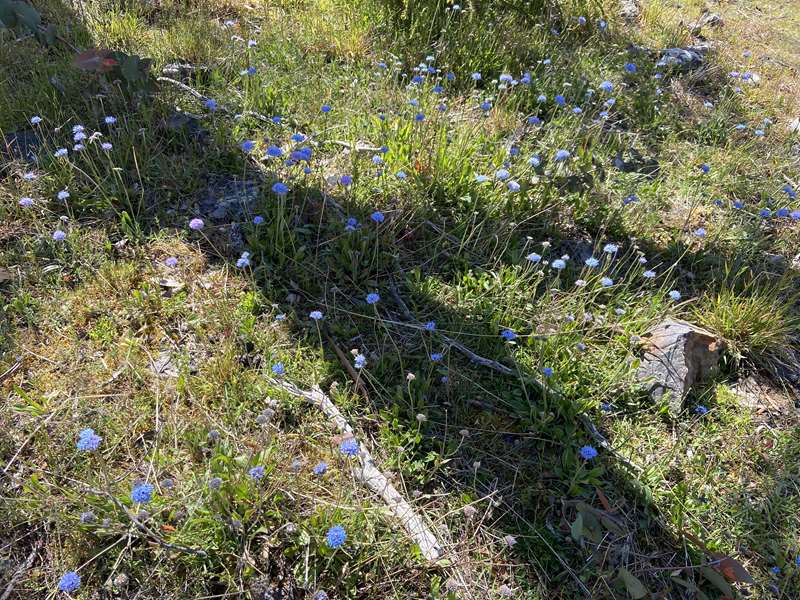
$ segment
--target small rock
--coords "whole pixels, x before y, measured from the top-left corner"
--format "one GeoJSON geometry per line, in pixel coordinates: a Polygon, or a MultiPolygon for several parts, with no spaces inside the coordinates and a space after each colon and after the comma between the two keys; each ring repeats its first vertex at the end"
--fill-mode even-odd
{"type": "Polygon", "coordinates": [[[668,67],[683,72],[694,70],[703,65],[704,61],[703,55],[695,48],[670,48],[661,51],[661,57],[657,63],[657,67],[668,67]]]}
{"type": "Polygon", "coordinates": [[[796,118],[790,122],[787,126],[787,129],[789,133],[800,133],[800,118],[796,118]]]}
{"type": "Polygon", "coordinates": [[[792,269],[796,271],[800,271],[800,254],[797,254],[792,260],[790,265],[792,269]]]}
{"type": "Polygon", "coordinates": [[[708,378],[715,372],[724,343],[713,334],[688,322],[670,318],[656,325],[643,336],[646,344],[646,350],[637,374],[638,380],[648,386],[650,395],[654,400],[658,400],[668,393],[670,412],[676,416],[681,410],[684,399],[693,384],[708,378]]]}
{"type": "Polygon", "coordinates": [[[636,21],[640,14],[640,5],[639,0],[622,0],[620,4],[620,9],[619,14],[626,22],[630,24],[636,21]]]}

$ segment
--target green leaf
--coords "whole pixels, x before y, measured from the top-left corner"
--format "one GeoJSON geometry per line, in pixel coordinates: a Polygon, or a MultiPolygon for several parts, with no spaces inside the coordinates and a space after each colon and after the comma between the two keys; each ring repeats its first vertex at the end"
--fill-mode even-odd
{"type": "Polygon", "coordinates": [[[621,567],[619,570],[619,575],[623,582],[630,597],[636,600],[643,598],[649,593],[641,581],[626,569],[621,567]]]}
{"type": "Polygon", "coordinates": [[[14,28],[17,24],[17,16],[10,1],[6,0],[0,0],[0,28],[14,28]]]}
{"type": "Polygon", "coordinates": [[[134,82],[140,77],[139,64],[139,58],[136,56],[128,56],[122,61],[121,68],[121,73],[128,82],[134,82]]]}
{"type": "Polygon", "coordinates": [[[703,576],[720,591],[724,594],[732,598],[734,595],[732,588],[721,574],[715,570],[709,567],[702,567],[700,570],[703,576]]]}
{"type": "Polygon", "coordinates": [[[571,526],[571,537],[577,542],[581,542],[583,535],[583,513],[578,512],[577,516],[575,520],[571,526]]]}
{"type": "Polygon", "coordinates": [[[13,9],[20,23],[24,25],[33,32],[35,33],[41,23],[41,17],[34,7],[22,1],[13,2],[13,9]]]}

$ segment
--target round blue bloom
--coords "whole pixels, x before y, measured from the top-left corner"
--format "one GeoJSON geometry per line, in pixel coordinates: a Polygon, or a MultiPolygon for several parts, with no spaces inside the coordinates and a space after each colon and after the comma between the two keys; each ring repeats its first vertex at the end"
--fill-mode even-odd
{"type": "Polygon", "coordinates": [[[214,100],[210,98],[206,100],[204,104],[207,109],[212,112],[216,111],[218,107],[218,103],[214,100]]]}
{"type": "Polygon", "coordinates": [[[606,80],[602,82],[599,86],[602,90],[608,93],[610,93],[613,89],[613,85],[611,81],[606,80]]]}
{"type": "Polygon", "coordinates": [[[680,292],[676,290],[671,290],[668,294],[670,298],[674,301],[679,301],[682,297],[680,292]]]}
{"type": "Polygon", "coordinates": [[[273,124],[281,124],[282,120],[282,117],[279,115],[275,115],[271,117],[271,120],[273,124]]]}
{"type": "Polygon", "coordinates": [[[208,485],[209,489],[216,490],[220,488],[223,482],[223,480],[219,477],[213,477],[208,481],[208,485]]]}
{"type": "Polygon", "coordinates": [[[706,236],[706,230],[703,228],[698,228],[694,233],[695,236],[702,238],[706,236]]]}
{"type": "Polygon", "coordinates": [[[643,272],[643,277],[650,279],[654,278],[656,275],[656,273],[655,272],[651,270],[648,270],[643,272]]]}
{"type": "Polygon", "coordinates": [[[354,231],[359,227],[359,223],[357,219],[356,218],[351,216],[346,221],[345,225],[345,229],[348,231],[354,231]]]}
{"type": "Polygon", "coordinates": [[[444,90],[443,86],[439,85],[437,85],[432,88],[432,92],[436,94],[441,94],[444,90]]]}
{"type": "Polygon", "coordinates": [[[446,79],[449,81],[453,81],[456,79],[456,75],[454,73],[450,72],[449,71],[446,75],[446,79]]]}
{"type": "Polygon", "coordinates": [[[561,259],[555,259],[551,264],[552,268],[558,270],[562,270],[566,268],[566,264],[565,260],[561,259]]]}
{"type": "Polygon", "coordinates": [[[535,116],[532,116],[527,119],[528,124],[537,125],[541,125],[542,121],[539,117],[535,116]]]}
{"type": "Polygon", "coordinates": [[[361,369],[366,366],[367,362],[367,360],[365,356],[359,353],[355,356],[354,360],[354,364],[355,368],[360,369],[361,369]]]}
{"type": "Polygon", "coordinates": [[[629,73],[636,73],[638,69],[636,65],[632,63],[626,63],[624,66],[625,71],[629,73]]]}
{"type": "Polygon", "coordinates": [[[552,377],[554,372],[552,368],[550,367],[544,367],[542,370],[543,374],[547,377],[552,377]]]}
{"type": "Polygon", "coordinates": [[[281,157],[283,154],[283,150],[279,147],[275,145],[268,145],[266,152],[266,156],[274,158],[281,157]]]}
{"type": "Polygon", "coordinates": [[[571,156],[569,151],[562,149],[556,151],[555,157],[555,161],[562,161],[566,160],[571,156]]]}
{"type": "Polygon", "coordinates": [[[380,211],[376,211],[371,214],[371,220],[376,223],[383,223],[385,219],[385,215],[381,212],[380,211]]]}
{"type": "Polygon", "coordinates": [[[775,216],[780,218],[784,218],[788,216],[789,216],[790,212],[788,208],[784,207],[779,209],[775,212],[775,216]]]}
{"type": "Polygon", "coordinates": [[[697,405],[694,410],[695,410],[695,413],[701,416],[702,416],[708,413],[708,408],[702,405],[697,405]]]}
{"type": "Polygon", "coordinates": [[[536,253],[531,253],[526,257],[530,262],[537,263],[541,261],[542,257],[542,256],[536,253]]]}
{"type": "Polygon", "coordinates": [[[316,311],[312,311],[309,315],[310,318],[314,320],[321,320],[323,317],[323,313],[318,310],[314,310],[316,311]]]}
{"type": "Polygon", "coordinates": [[[299,143],[305,141],[306,137],[304,134],[300,133],[296,133],[292,135],[290,139],[294,142],[299,143]]]}
{"type": "Polygon", "coordinates": [[[175,257],[170,256],[172,257],[167,257],[164,262],[166,266],[171,267],[176,267],[178,263],[178,259],[175,257]]]}
{"type": "Polygon", "coordinates": [[[704,163],[705,164],[700,165],[700,169],[704,174],[708,174],[710,172],[711,168],[709,165],[704,163]]]}
{"type": "Polygon", "coordinates": [[[540,167],[541,163],[541,157],[538,155],[533,155],[528,161],[529,165],[534,168],[540,167]]]}
{"type": "Polygon", "coordinates": [[[431,361],[435,362],[439,362],[443,359],[443,355],[444,354],[436,352],[438,353],[432,353],[430,356],[431,361]]]}
{"type": "Polygon", "coordinates": [[[75,591],[79,588],[81,581],[80,576],[74,571],[69,571],[60,578],[58,585],[59,590],[67,593],[71,593],[75,591]]]}
{"type": "Polygon", "coordinates": [[[339,180],[340,185],[348,186],[352,184],[353,180],[353,178],[349,175],[342,175],[339,180]]]}
{"type": "Polygon", "coordinates": [[[554,99],[557,104],[562,107],[566,105],[566,100],[564,96],[560,94],[557,94],[554,99]]]}
{"type": "Polygon", "coordinates": [[[513,340],[517,337],[515,333],[508,329],[504,329],[506,330],[501,331],[501,337],[507,341],[511,341],[513,340]]]}
{"type": "Polygon", "coordinates": [[[509,83],[513,81],[513,77],[509,74],[502,74],[498,77],[500,82],[509,83]]]}
{"type": "Polygon", "coordinates": [[[382,157],[377,154],[373,156],[371,160],[374,165],[382,165],[384,162],[382,157]]]}
{"type": "Polygon", "coordinates": [[[768,208],[764,208],[759,211],[759,215],[764,218],[768,218],[772,215],[772,211],[768,208]]]}
{"type": "Polygon", "coordinates": [[[285,367],[283,363],[279,362],[273,365],[272,364],[271,370],[273,374],[280,376],[285,374],[285,367]]]}
{"type": "Polygon", "coordinates": [[[436,328],[436,323],[433,321],[429,321],[424,324],[424,328],[429,331],[434,331],[436,328]]]}
{"type": "Polygon", "coordinates": [[[606,253],[611,254],[615,254],[619,249],[618,245],[611,243],[604,245],[603,251],[606,253]]]}
{"type": "Polygon", "coordinates": [[[62,241],[66,239],[67,235],[64,231],[60,230],[55,230],[52,235],[52,239],[55,241],[62,241]]]}
{"type": "Polygon", "coordinates": [[[474,81],[478,81],[482,79],[481,73],[477,72],[473,72],[471,75],[472,80],[474,81]]]}
{"type": "Polygon", "coordinates": [[[256,143],[252,140],[247,140],[243,142],[242,142],[240,146],[243,151],[248,153],[252,151],[255,147],[256,143]]]}
{"type": "Polygon", "coordinates": [[[336,525],[331,527],[326,534],[326,543],[330,549],[336,549],[340,547],[345,543],[347,536],[344,528],[340,525],[336,525]]]}
{"type": "Polygon", "coordinates": [[[542,94],[538,96],[537,100],[539,103],[543,103],[547,101],[547,99],[546,95],[542,94]]]}
{"type": "Polygon", "coordinates": [[[593,268],[597,267],[600,263],[600,261],[594,257],[590,257],[585,260],[585,265],[591,268],[593,268]]]}
{"type": "Polygon", "coordinates": [[[288,193],[289,189],[287,185],[281,182],[276,182],[272,187],[272,192],[278,195],[284,195],[288,193]]]}
{"type": "Polygon", "coordinates": [[[477,183],[484,183],[488,181],[489,181],[489,177],[484,175],[476,174],[475,179],[477,183]]]}
{"type": "Polygon", "coordinates": [[[800,210],[795,210],[791,212],[790,212],[789,216],[794,220],[800,220],[800,210]]]}
{"type": "Polygon", "coordinates": [[[744,203],[742,201],[736,200],[733,203],[733,207],[736,209],[741,209],[744,207],[744,203]]]}
{"type": "Polygon", "coordinates": [[[151,501],[154,489],[153,485],[145,483],[141,483],[134,486],[130,496],[132,501],[136,503],[147,503],[151,501]]]}
{"type": "Polygon", "coordinates": [[[312,600],[329,600],[329,596],[328,595],[325,591],[321,590],[320,590],[316,592],[312,598],[312,600]]]}
{"type": "Polygon", "coordinates": [[[504,169],[498,169],[500,170],[496,171],[495,176],[498,180],[502,181],[510,177],[510,173],[508,170],[504,169]]]}
{"type": "Polygon", "coordinates": [[[514,193],[518,192],[521,188],[521,187],[519,183],[515,181],[509,181],[507,184],[508,190],[513,193],[514,193]]]}
{"type": "Polygon", "coordinates": [[[341,442],[339,449],[341,453],[345,455],[350,457],[354,457],[358,455],[359,449],[359,444],[355,438],[348,438],[341,442]]]}
{"type": "Polygon", "coordinates": [[[583,112],[581,108],[579,107],[574,107],[572,110],[573,114],[579,115],[580,114],[583,112]]]}
{"type": "Polygon", "coordinates": [[[596,449],[590,445],[585,446],[581,447],[579,452],[582,459],[587,460],[587,461],[597,457],[598,453],[596,449]]]}
{"type": "Polygon", "coordinates": [[[603,277],[600,281],[601,285],[604,287],[609,287],[613,285],[614,283],[612,279],[607,277],[603,277]]]}
{"type": "Polygon", "coordinates": [[[775,566],[772,566],[770,570],[773,574],[778,575],[780,574],[781,570],[779,567],[775,566]]]}
{"type": "Polygon", "coordinates": [[[324,475],[327,471],[328,467],[327,462],[321,461],[313,467],[312,471],[315,475],[320,476],[324,475]]]}
{"type": "Polygon", "coordinates": [[[602,402],[600,406],[601,410],[602,410],[607,412],[613,410],[613,406],[609,403],[605,402],[602,402]]]}
{"type": "Polygon", "coordinates": [[[76,446],[79,451],[90,452],[97,450],[103,438],[99,436],[90,428],[80,431],[78,440],[76,446]]]}
{"type": "Polygon", "coordinates": [[[366,297],[366,302],[371,305],[373,305],[377,303],[380,299],[380,297],[378,293],[372,292],[374,293],[369,293],[366,297]]]}
{"type": "Polygon", "coordinates": [[[417,113],[414,118],[416,122],[421,122],[425,120],[425,115],[422,113],[417,113]]]}
{"type": "Polygon", "coordinates": [[[326,104],[321,107],[321,111],[324,113],[329,113],[332,109],[332,107],[331,106],[326,104]]]}
{"type": "Polygon", "coordinates": [[[491,102],[485,101],[481,103],[480,104],[480,109],[486,112],[490,110],[491,110],[492,106],[491,102]]]}
{"type": "Polygon", "coordinates": [[[263,478],[265,474],[263,466],[255,466],[250,468],[248,472],[249,475],[252,479],[259,480],[263,478]]]}
{"type": "Polygon", "coordinates": [[[401,180],[405,180],[407,178],[407,174],[403,171],[401,170],[396,173],[396,177],[401,180]]]}
{"type": "Polygon", "coordinates": [[[254,225],[260,225],[264,223],[265,221],[263,217],[264,216],[256,215],[253,219],[253,221],[252,221],[254,225]]]}

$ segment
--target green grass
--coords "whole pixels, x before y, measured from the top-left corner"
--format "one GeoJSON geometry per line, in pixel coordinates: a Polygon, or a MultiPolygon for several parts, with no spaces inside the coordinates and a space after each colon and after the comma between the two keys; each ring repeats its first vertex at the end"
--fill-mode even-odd
{"type": "Polygon", "coordinates": [[[249,5],[233,1],[68,4],[51,0],[37,7],[63,38],[52,49],[0,30],[0,132],[33,129],[38,137],[38,162],[5,161],[0,172],[0,374],[19,360],[22,366],[2,382],[0,477],[0,563],[19,598],[56,598],[61,575],[78,569],[83,584],[72,596],[259,597],[284,585],[286,597],[377,598],[630,598],[720,598],[748,591],[753,598],[794,597],[800,592],[796,416],[797,278],[789,266],[800,242],[796,219],[759,216],[762,209],[799,208],[780,188],[799,177],[791,138],[770,125],[762,139],[752,134],[766,116],[779,123],[789,116],[767,111],[756,87],[737,93],[724,74],[744,66],[730,53],[710,56],[704,74],[655,78],[655,60],[627,52],[629,44],[672,45],[689,41],[662,3],[650,3],[638,28],[623,27],[612,2],[461,3],[418,0],[403,2],[282,1],[249,5]],[[666,316],[690,319],[727,341],[726,365],[716,379],[693,389],[679,417],[646,397],[635,380],[644,332],[666,316]],[[286,380],[306,390],[317,384],[332,398],[395,486],[431,524],[448,551],[443,562],[428,563],[381,501],[354,478],[337,429],[320,411],[269,382],[279,362],[286,380]],[[174,61],[201,67],[181,80],[218,104],[216,112],[179,87],[161,80],[147,93],[74,68],[72,47],[106,47],[154,59],[153,72],[174,61]],[[248,182],[249,204],[231,223],[211,217],[205,196],[231,179],[248,182]],[[734,390],[750,374],[769,381],[770,402],[754,410],[734,390]],[[754,578],[745,590],[731,591],[719,555],[737,558],[754,578]],[[62,158],[78,123],[103,135],[62,158]],[[78,433],[89,426],[104,438],[97,453],[79,452],[78,433]],[[152,502],[136,506],[129,495],[141,480],[156,486],[152,502]],[[282,161],[302,145],[311,148],[310,171],[282,161]],[[414,68],[430,54],[439,72],[414,85],[414,68]],[[342,549],[328,548],[324,533],[338,523],[348,532],[342,549]],[[531,81],[502,89],[492,82],[507,72],[519,80],[527,71],[531,81]],[[175,126],[175,109],[198,117],[193,125],[175,126]],[[586,426],[595,421],[614,451],[602,446],[586,426]],[[271,144],[284,148],[283,159],[262,159],[271,144]],[[502,167],[519,190],[495,180],[502,167]],[[458,344],[494,363],[478,365],[458,344]],[[206,219],[202,232],[187,228],[197,215],[206,219]],[[586,444],[600,451],[594,460],[580,457],[586,444]],[[264,466],[263,480],[247,475],[252,466],[264,466]],[[274,182],[287,183],[287,195],[270,191],[274,182]],[[363,370],[351,367],[358,353],[367,360],[363,370]],[[324,476],[311,470],[322,460],[329,466],[324,476]],[[557,93],[579,114],[554,103],[557,93]],[[245,250],[250,265],[235,266],[245,250]]]}

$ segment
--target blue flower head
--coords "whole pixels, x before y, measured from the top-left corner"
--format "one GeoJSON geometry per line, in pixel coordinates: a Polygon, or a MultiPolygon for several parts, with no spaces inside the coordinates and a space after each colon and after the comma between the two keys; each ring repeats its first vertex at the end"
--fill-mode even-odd
{"type": "Polygon", "coordinates": [[[668,295],[674,301],[679,301],[681,298],[681,294],[680,292],[676,290],[671,290],[668,295]]]}
{"type": "Polygon", "coordinates": [[[284,195],[288,193],[289,190],[285,183],[280,182],[276,182],[272,187],[272,192],[278,195],[284,195]]]}
{"type": "Polygon", "coordinates": [[[436,328],[436,324],[434,321],[430,321],[425,323],[424,328],[428,331],[434,331],[436,328]]]}
{"type": "Polygon", "coordinates": [[[617,253],[619,249],[618,245],[611,243],[609,243],[604,246],[603,251],[604,252],[609,254],[613,254],[617,253]]]}
{"type": "Polygon", "coordinates": [[[496,171],[495,176],[498,180],[502,181],[507,179],[510,177],[510,173],[508,170],[504,169],[498,169],[500,170],[496,171]]]}
{"type": "Polygon", "coordinates": [[[349,175],[342,175],[339,180],[340,185],[348,186],[352,184],[353,180],[353,178],[349,175]]]}
{"type": "Polygon", "coordinates": [[[102,438],[95,433],[93,429],[89,428],[82,430],[79,434],[79,438],[76,444],[78,450],[86,452],[91,452],[95,451],[99,448],[102,438]]]}
{"type": "Polygon", "coordinates": [[[585,446],[581,447],[579,452],[582,459],[587,460],[587,461],[597,457],[598,453],[596,449],[590,445],[585,446]]]}
{"type": "Polygon", "coordinates": [[[548,378],[553,376],[554,372],[552,368],[550,367],[544,367],[542,370],[543,374],[548,378]]]}
{"type": "Polygon", "coordinates": [[[321,107],[321,112],[326,113],[327,113],[331,112],[332,108],[331,106],[326,104],[321,107]]]}
{"type": "Polygon", "coordinates": [[[321,461],[313,467],[312,471],[315,475],[320,476],[324,475],[328,471],[328,466],[326,462],[321,461]]]}
{"type": "Polygon", "coordinates": [[[473,72],[471,75],[472,80],[475,81],[479,81],[483,78],[482,77],[480,72],[473,72]]]}
{"type": "Polygon", "coordinates": [[[216,111],[218,107],[218,103],[214,100],[210,98],[206,100],[204,104],[207,109],[212,112],[216,111]]]}
{"type": "Polygon", "coordinates": [[[534,263],[538,263],[542,260],[542,256],[536,253],[531,253],[526,257],[530,262],[534,263]]]}
{"type": "Polygon", "coordinates": [[[508,329],[506,329],[501,332],[501,337],[507,341],[511,341],[515,339],[517,337],[515,333],[508,329]]]}
{"type": "Polygon", "coordinates": [[[345,543],[347,536],[344,528],[340,525],[336,525],[331,527],[326,534],[326,543],[330,549],[336,549],[340,547],[345,543]]]}
{"type": "Polygon", "coordinates": [[[266,156],[274,158],[281,157],[283,154],[283,150],[279,147],[275,145],[268,145],[266,152],[266,156]]]}
{"type": "Polygon", "coordinates": [[[323,313],[318,310],[314,310],[316,311],[312,311],[309,315],[310,318],[316,321],[321,320],[323,317],[323,313]]]}
{"type": "Polygon", "coordinates": [[[606,80],[602,82],[599,86],[602,90],[608,93],[609,93],[613,90],[613,86],[612,82],[606,80]]]}
{"type": "Polygon", "coordinates": [[[359,353],[355,356],[354,361],[354,365],[356,369],[361,369],[365,367],[367,363],[367,359],[364,355],[359,353]]]}
{"type": "Polygon", "coordinates": [[[248,153],[252,151],[255,147],[256,143],[252,140],[247,140],[243,142],[242,142],[240,146],[243,151],[248,153]]]}
{"type": "Polygon", "coordinates": [[[372,213],[370,217],[373,222],[378,223],[383,223],[385,219],[385,214],[380,211],[376,211],[372,213]]]}
{"type": "Polygon", "coordinates": [[[772,566],[770,570],[773,574],[778,575],[780,574],[781,570],[778,566],[772,566]]]}
{"type": "Polygon", "coordinates": [[[153,485],[145,483],[139,483],[133,487],[130,497],[133,502],[138,503],[147,503],[151,501],[154,489],[153,485]]]}
{"type": "Polygon", "coordinates": [[[555,154],[555,161],[559,162],[567,160],[570,156],[570,152],[566,150],[562,149],[559,149],[555,154]]]}
{"type": "Polygon", "coordinates": [[[566,268],[566,261],[562,259],[556,259],[551,263],[551,267],[554,269],[558,270],[562,270],[566,268]]]}
{"type": "Polygon", "coordinates": [[[431,361],[436,362],[440,362],[443,358],[443,354],[441,353],[435,352],[437,353],[432,353],[430,356],[431,361]]]}
{"type": "Polygon", "coordinates": [[[249,469],[248,473],[251,478],[255,480],[259,480],[263,478],[265,474],[263,466],[255,466],[249,469]]]}
{"type": "Polygon", "coordinates": [[[562,107],[566,105],[566,100],[564,96],[560,94],[557,94],[554,99],[557,104],[562,107]]]}
{"type": "Polygon", "coordinates": [[[377,304],[379,302],[380,298],[379,294],[374,292],[373,293],[369,293],[366,297],[366,302],[371,305],[377,304]]]}
{"type": "Polygon", "coordinates": [[[590,257],[585,260],[585,265],[588,267],[593,268],[597,267],[600,263],[600,262],[597,258],[593,257],[590,257]]]}
{"type": "Polygon", "coordinates": [[[71,593],[77,590],[80,586],[81,580],[79,575],[74,571],[69,571],[60,578],[58,585],[59,590],[67,593],[71,593]]]}
{"type": "Polygon", "coordinates": [[[345,455],[350,457],[354,457],[358,454],[359,450],[359,444],[355,438],[349,438],[343,441],[342,441],[339,447],[340,452],[345,455]]]}
{"type": "Polygon", "coordinates": [[[607,277],[603,277],[600,281],[601,285],[604,287],[609,287],[613,286],[614,283],[612,279],[607,277]]]}
{"type": "Polygon", "coordinates": [[[281,363],[279,362],[273,365],[272,364],[271,370],[274,375],[276,375],[281,376],[285,374],[285,366],[281,363]]]}
{"type": "Polygon", "coordinates": [[[697,405],[695,408],[695,413],[701,416],[702,416],[708,413],[708,408],[703,405],[697,405]]]}
{"type": "Polygon", "coordinates": [[[624,66],[625,71],[632,74],[637,72],[637,70],[638,70],[636,65],[632,63],[626,63],[624,66]]]}
{"type": "Polygon", "coordinates": [[[254,225],[260,225],[264,223],[265,221],[264,217],[260,215],[256,215],[253,219],[253,221],[252,221],[254,225]]]}

